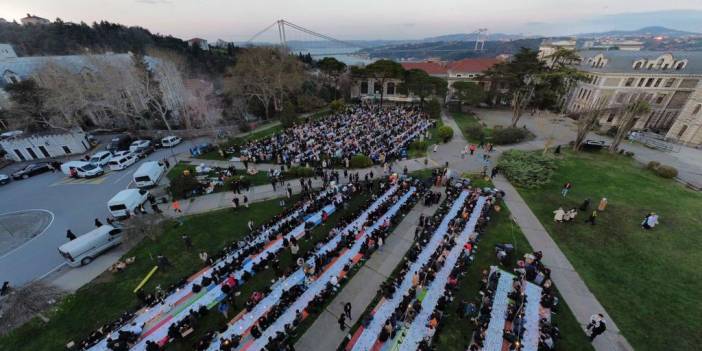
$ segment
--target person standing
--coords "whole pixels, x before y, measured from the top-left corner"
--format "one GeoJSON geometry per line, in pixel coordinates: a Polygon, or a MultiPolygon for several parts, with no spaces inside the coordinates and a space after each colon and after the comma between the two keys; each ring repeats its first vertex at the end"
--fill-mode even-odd
{"type": "Polygon", "coordinates": [[[473,157],[475,150],[476,152],[476,145],[474,144],[470,144],[469,149],[471,157],[472,155],[473,157]]]}
{"type": "Polygon", "coordinates": [[[66,235],[69,241],[75,240],[78,237],[69,229],[68,228],[66,235]]]}
{"type": "Polygon", "coordinates": [[[219,303],[218,310],[225,318],[226,319],[228,319],[228,316],[229,306],[227,302],[223,300],[220,304],[219,303]]]}
{"type": "Polygon", "coordinates": [[[586,219],[585,223],[591,223],[591,225],[595,225],[596,223],[597,211],[595,210],[593,210],[590,216],[586,219]]]}
{"type": "Polygon", "coordinates": [[[590,200],[589,198],[588,198],[584,200],[584,201],[579,208],[581,212],[582,211],[586,211],[589,210],[590,200]]]}
{"type": "Polygon", "coordinates": [[[183,234],[181,238],[184,243],[187,250],[189,251],[193,248],[193,244],[191,239],[188,235],[184,234],[183,234]]]}
{"type": "Polygon", "coordinates": [[[95,218],[94,223],[94,225],[98,228],[102,226],[103,225],[101,221],[97,218],[95,218]]]}
{"type": "Polygon", "coordinates": [[[591,333],[589,337],[591,343],[598,336],[602,334],[606,331],[606,322],[602,313],[591,316],[590,322],[587,327],[587,328],[591,333]]]}
{"type": "Polygon", "coordinates": [[[254,223],[253,219],[250,219],[247,224],[248,226],[249,231],[253,231],[254,227],[254,223]]]}
{"type": "Polygon", "coordinates": [[[566,182],[563,186],[562,190],[561,191],[561,196],[565,198],[567,194],[572,187],[572,183],[570,182],[566,182]]]}
{"type": "Polygon", "coordinates": [[[248,208],[249,208],[249,203],[247,195],[244,195],[243,198],[243,202],[245,207],[248,208]]]}
{"type": "Polygon", "coordinates": [[[233,208],[236,209],[239,207],[239,201],[240,201],[238,197],[236,196],[234,196],[233,200],[232,198],[233,208]]]}
{"type": "Polygon", "coordinates": [[[352,319],[351,313],[352,307],[351,303],[350,302],[346,302],[344,306],[344,312],[347,318],[352,319]]]}
{"type": "Polygon", "coordinates": [[[172,204],[172,207],[175,213],[182,213],[182,211],[180,207],[180,204],[178,200],[174,200],[172,204]]]}
{"type": "Polygon", "coordinates": [[[287,186],[287,197],[290,199],[292,197],[293,193],[292,187],[291,187],[289,183],[287,186]]]}
{"type": "Polygon", "coordinates": [[[603,197],[600,201],[598,205],[597,211],[603,212],[606,208],[608,204],[608,202],[607,198],[603,197]]]}

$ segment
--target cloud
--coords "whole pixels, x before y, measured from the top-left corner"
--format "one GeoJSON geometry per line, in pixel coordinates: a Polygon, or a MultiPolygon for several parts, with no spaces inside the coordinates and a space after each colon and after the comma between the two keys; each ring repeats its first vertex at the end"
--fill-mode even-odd
{"type": "Polygon", "coordinates": [[[161,4],[170,4],[173,2],[170,0],[136,0],[136,2],[146,4],[156,5],[161,4]]]}

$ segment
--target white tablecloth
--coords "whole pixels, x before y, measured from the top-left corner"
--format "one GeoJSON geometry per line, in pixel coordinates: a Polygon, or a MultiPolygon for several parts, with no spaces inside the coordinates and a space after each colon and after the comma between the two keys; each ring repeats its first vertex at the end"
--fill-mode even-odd
{"type": "Polygon", "coordinates": [[[506,314],[508,307],[508,295],[512,289],[512,281],[514,276],[500,270],[501,275],[499,279],[497,288],[493,300],[491,318],[488,327],[484,344],[483,351],[501,351],[503,343],[503,332],[505,324],[506,314]]]}
{"type": "Polygon", "coordinates": [[[431,255],[435,252],[447,231],[449,222],[456,216],[463,206],[466,198],[470,193],[467,191],[463,191],[454,202],[442,221],[439,225],[428,243],[411,266],[407,274],[391,299],[387,300],[377,308],[373,319],[368,327],[364,329],[361,335],[354,345],[353,351],[370,351],[377,339],[381,329],[384,325],[386,321],[401,302],[404,295],[408,292],[412,285],[412,277],[415,271],[417,271],[430,259],[431,255]]]}
{"type": "Polygon", "coordinates": [[[542,288],[532,283],[526,283],[525,293],[527,301],[525,308],[525,316],[524,318],[525,332],[522,338],[523,351],[538,351],[539,336],[540,338],[539,326],[540,314],[539,316],[541,294],[542,292],[542,288]]]}

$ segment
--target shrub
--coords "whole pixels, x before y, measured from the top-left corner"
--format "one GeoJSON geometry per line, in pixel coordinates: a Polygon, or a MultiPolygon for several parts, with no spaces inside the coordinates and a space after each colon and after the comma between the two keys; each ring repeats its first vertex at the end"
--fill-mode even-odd
{"type": "Polygon", "coordinates": [[[346,107],[344,102],[342,99],[339,99],[332,101],[329,106],[332,112],[337,113],[343,111],[345,108],[346,107]]]}
{"type": "Polygon", "coordinates": [[[441,126],[438,130],[438,135],[441,140],[445,143],[451,140],[453,136],[453,132],[454,133],[452,128],[448,126],[441,126]]]}
{"type": "Polygon", "coordinates": [[[656,161],[650,161],[647,165],[647,169],[653,170],[660,166],[661,164],[660,162],[656,161]]]}
{"type": "Polygon", "coordinates": [[[200,188],[200,184],[195,177],[194,172],[187,176],[180,174],[173,178],[170,183],[169,191],[172,196],[177,199],[181,199],[189,197],[195,190],[200,188]]]}
{"type": "Polygon", "coordinates": [[[530,135],[529,131],[523,128],[512,127],[500,128],[495,127],[493,131],[491,140],[494,144],[499,145],[505,145],[517,143],[521,142],[527,139],[530,135]]]}
{"type": "Polygon", "coordinates": [[[612,126],[607,130],[605,134],[608,136],[613,137],[615,137],[617,133],[618,129],[618,127],[616,126],[612,126]]]}
{"type": "Polygon", "coordinates": [[[367,156],[363,154],[358,154],[353,156],[350,160],[350,167],[353,168],[366,168],[372,166],[373,163],[371,159],[367,156]]]}
{"type": "Polygon", "coordinates": [[[666,165],[660,165],[652,170],[659,176],[665,178],[673,178],[677,176],[678,174],[678,170],[674,167],[666,165]]]}
{"type": "Polygon", "coordinates": [[[410,143],[408,148],[411,150],[424,151],[429,147],[429,143],[425,140],[426,141],[421,141],[417,140],[411,143],[410,143]]]}
{"type": "Polygon", "coordinates": [[[625,156],[629,157],[633,157],[635,155],[634,152],[629,151],[625,151],[625,156]]]}
{"type": "Polygon", "coordinates": [[[310,167],[294,166],[296,167],[291,167],[285,172],[285,176],[288,178],[297,178],[310,177],[314,175],[314,169],[310,167]]]}
{"type": "Polygon", "coordinates": [[[466,135],[471,139],[476,140],[481,140],[485,138],[485,133],[484,129],[481,125],[477,124],[473,125],[471,125],[465,128],[466,135]]]}
{"type": "Polygon", "coordinates": [[[554,160],[551,155],[544,155],[539,152],[528,152],[516,150],[509,150],[504,153],[499,160],[497,165],[502,173],[512,182],[518,186],[528,188],[536,188],[549,182],[553,174],[556,167],[554,160]]]}

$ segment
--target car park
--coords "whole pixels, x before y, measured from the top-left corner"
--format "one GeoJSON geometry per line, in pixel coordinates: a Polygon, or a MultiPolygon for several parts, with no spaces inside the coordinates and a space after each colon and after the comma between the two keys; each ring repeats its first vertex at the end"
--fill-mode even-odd
{"type": "Polygon", "coordinates": [[[9,183],[11,179],[10,177],[4,174],[0,174],[0,185],[4,185],[9,183]]]}
{"type": "Polygon", "coordinates": [[[114,171],[118,171],[123,170],[134,164],[137,160],[137,156],[130,154],[118,157],[113,157],[108,164],[110,170],[114,171]]]}
{"type": "Polygon", "coordinates": [[[58,250],[62,257],[64,257],[70,267],[76,267],[89,264],[98,256],[109,249],[122,243],[122,229],[109,225],[103,225],[60,246],[58,250]]]}
{"type": "Polygon", "coordinates": [[[30,164],[19,170],[13,173],[12,174],[12,178],[16,180],[21,179],[26,179],[32,176],[50,171],[51,169],[48,163],[44,162],[36,163],[30,164]]]}
{"type": "Polygon", "coordinates": [[[113,156],[111,152],[107,151],[96,152],[90,159],[89,162],[93,165],[102,167],[108,164],[112,157],[113,156]]]}
{"type": "Polygon", "coordinates": [[[182,142],[182,138],[175,136],[168,136],[161,139],[161,144],[163,148],[170,148],[177,145],[181,142],[182,142]]]}

